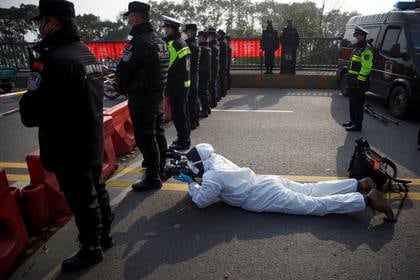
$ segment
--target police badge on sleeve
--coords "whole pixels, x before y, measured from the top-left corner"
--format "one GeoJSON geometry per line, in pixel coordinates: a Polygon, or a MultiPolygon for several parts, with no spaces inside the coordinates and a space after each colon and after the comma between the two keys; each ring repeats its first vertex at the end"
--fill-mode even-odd
{"type": "Polygon", "coordinates": [[[128,62],[131,59],[132,55],[132,45],[130,44],[128,44],[124,47],[122,59],[124,62],[128,62]]]}
{"type": "Polygon", "coordinates": [[[41,74],[38,72],[33,71],[30,76],[28,80],[27,87],[29,91],[33,91],[37,90],[41,82],[42,78],[41,74]]]}

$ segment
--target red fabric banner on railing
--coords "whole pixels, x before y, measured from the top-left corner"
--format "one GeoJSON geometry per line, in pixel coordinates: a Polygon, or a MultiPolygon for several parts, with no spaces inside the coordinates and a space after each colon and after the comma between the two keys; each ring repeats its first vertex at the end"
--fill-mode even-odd
{"type": "MultiPolygon", "coordinates": [[[[260,39],[230,39],[230,45],[232,49],[232,57],[235,58],[260,57],[262,55],[260,49],[260,39]]],[[[97,58],[98,59],[108,59],[106,58],[116,59],[122,56],[123,49],[127,42],[88,42],[87,45],[97,58]]],[[[279,57],[281,53],[281,46],[280,49],[275,52],[275,57],[279,57]]]]}

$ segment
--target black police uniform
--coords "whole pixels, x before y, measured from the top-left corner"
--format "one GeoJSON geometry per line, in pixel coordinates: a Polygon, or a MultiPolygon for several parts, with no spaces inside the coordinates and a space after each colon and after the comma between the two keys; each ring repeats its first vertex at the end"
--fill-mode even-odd
{"type": "MultiPolygon", "coordinates": [[[[82,246],[78,256],[85,256],[84,260],[90,264],[102,261],[102,253],[98,246],[108,247],[112,246],[112,240],[109,235],[113,215],[110,207],[109,196],[101,177],[104,144],[103,139],[103,78],[101,66],[85,44],[80,42],[80,35],[76,26],[71,23],[66,23],[62,28],[50,34],[32,49],[40,55],[30,60],[31,75],[28,81],[28,90],[22,97],[19,103],[21,119],[25,127],[39,127],[39,144],[41,161],[45,169],[56,174],[59,184],[74,215],[76,224],[79,231],[79,240],[82,246]]],[[[44,16],[56,15],[74,18],[74,8],[71,2],[54,0],[56,1],[40,1],[40,15],[33,19],[38,20],[44,16]]],[[[63,269],[77,269],[86,264],[80,259],[71,258],[69,262],[63,262],[63,269]]]]}
{"type": "MultiPolygon", "coordinates": [[[[122,59],[118,65],[116,74],[120,91],[127,94],[128,98],[128,104],[133,126],[136,142],[143,155],[146,168],[145,177],[142,182],[137,183],[132,186],[134,190],[143,190],[147,189],[160,188],[161,184],[159,176],[159,171],[163,154],[167,149],[167,142],[164,134],[163,123],[164,119],[163,112],[163,96],[164,90],[167,80],[167,72],[169,59],[169,55],[166,44],[154,31],[151,22],[145,22],[133,27],[130,33],[132,37],[131,41],[125,46],[122,59]]],[[[147,7],[141,6],[129,10],[134,12],[138,10],[148,13],[148,4],[147,7]]]]}
{"type": "MultiPolygon", "coordinates": [[[[217,107],[218,93],[219,68],[220,67],[219,60],[219,45],[216,39],[213,40],[208,42],[211,49],[211,63],[212,71],[210,85],[209,91],[210,93],[211,107],[213,108],[217,107]]],[[[209,28],[209,34],[214,34],[215,36],[215,29],[213,29],[209,28]]]]}
{"type": "MultiPolygon", "coordinates": [[[[207,41],[199,43],[200,49],[199,73],[199,95],[201,106],[200,117],[207,117],[210,110],[210,100],[209,89],[211,78],[212,73],[211,60],[211,50],[207,41]]],[[[207,34],[204,32],[200,32],[202,37],[203,36],[207,37],[207,34]]]]}
{"type": "Polygon", "coordinates": [[[266,72],[267,74],[272,73],[273,73],[274,61],[274,55],[276,50],[278,50],[279,46],[279,39],[277,31],[272,28],[271,23],[270,24],[265,31],[263,31],[260,43],[261,47],[261,48],[264,52],[265,62],[266,72]]]}
{"type": "MultiPolygon", "coordinates": [[[[173,122],[177,131],[177,140],[169,147],[172,149],[188,149],[191,143],[190,136],[190,128],[188,106],[187,108],[189,90],[191,82],[190,79],[190,57],[191,53],[185,41],[181,37],[181,35],[178,30],[176,33],[167,36],[163,39],[167,44],[170,57],[167,86],[164,94],[170,98],[170,104],[173,122]]],[[[180,24],[169,21],[164,21],[164,24],[174,26],[174,28],[178,28],[180,24]]]]}
{"type": "Polygon", "coordinates": [[[219,99],[226,96],[227,92],[227,86],[228,80],[227,82],[228,61],[228,47],[224,37],[225,36],[225,32],[219,29],[218,34],[222,37],[218,40],[219,44],[219,90],[220,94],[219,99]]]}
{"type": "Polygon", "coordinates": [[[280,38],[280,41],[282,45],[281,73],[295,74],[296,64],[296,58],[297,50],[299,43],[299,34],[296,28],[292,27],[286,26],[282,31],[280,38]]]}
{"type": "MultiPolygon", "coordinates": [[[[193,38],[187,38],[186,42],[191,52],[191,63],[190,68],[191,84],[188,97],[188,103],[190,123],[190,128],[195,129],[199,124],[199,112],[198,89],[198,75],[199,67],[200,49],[197,40],[194,36],[193,38]]],[[[197,26],[194,24],[187,24],[185,30],[186,31],[191,30],[195,32],[197,31],[197,26]]]]}

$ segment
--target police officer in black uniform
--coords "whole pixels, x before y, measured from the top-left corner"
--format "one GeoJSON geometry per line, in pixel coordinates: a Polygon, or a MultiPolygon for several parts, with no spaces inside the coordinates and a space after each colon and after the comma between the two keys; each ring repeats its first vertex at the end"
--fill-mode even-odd
{"type": "Polygon", "coordinates": [[[161,165],[164,162],[160,160],[167,149],[167,144],[164,133],[163,124],[164,119],[163,114],[163,94],[167,79],[167,72],[169,60],[169,54],[166,45],[154,31],[149,17],[150,5],[136,1],[129,3],[128,10],[125,14],[128,18],[128,22],[132,27],[129,35],[133,36],[131,40],[125,47],[123,51],[123,55],[117,67],[116,73],[120,92],[128,96],[128,104],[134,131],[136,142],[144,158],[144,163],[146,167],[144,178],[140,181],[132,185],[132,189],[136,191],[141,191],[162,188],[162,183],[159,173],[161,165]]]}
{"type": "Polygon", "coordinates": [[[191,73],[191,84],[188,99],[188,103],[190,122],[190,129],[196,129],[199,125],[199,109],[198,86],[198,75],[199,67],[200,49],[196,38],[197,32],[197,24],[186,24],[184,32],[186,33],[187,37],[186,42],[191,52],[191,65],[190,69],[191,73]]]}
{"type": "Polygon", "coordinates": [[[279,39],[278,34],[276,30],[275,31],[272,24],[272,20],[267,20],[267,25],[266,30],[263,31],[262,36],[260,42],[261,50],[265,51],[264,52],[265,60],[265,64],[266,70],[265,74],[273,74],[274,60],[274,58],[276,50],[278,50],[279,46],[279,39]]]}
{"type": "Polygon", "coordinates": [[[200,118],[207,118],[209,113],[211,113],[210,104],[210,98],[209,89],[211,78],[212,73],[211,62],[211,50],[208,43],[207,38],[207,32],[201,30],[198,34],[199,45],[200,49],[199,72],[199,86],[198,84],[200,102],[201,106],[200,118]]]}
{"type": "Polygon", "coordinates": [[[211,49],[211,63],[212,71],[209,91],[210,93],[210,98],[211,102],[210,104],[211,108],[213,108],[217,107],[218,95],[218,89],[219,82],[218,84],[219,76],[219,45],[216,39],[216,29],[212,27],[208,28],[208,39],[209,45],[211,49]]]}
{"type": "Polygon", "coordinates": [[[356,25],[353,35],[356,41],[350,59],[348,67],[348,71],[345,76],[345,85],[348,89],[349,95],[349,103],[350,121],[342,125],[348,130],[346,131],[360,131],[362,128],[363,117],[364,113],[365,93],[367,91],[369,84],[369,79],[373,64],[373,57],[374,55],[372,50],[366,39],[368,31],[356,25]]]}
{"type": "Polygon", "coordinates": [[[74,215],[79,234],[78,238],[81,246],[77,254],[62,263],[62,271],[71,271],[102,261],[103,257],[102,248],[106,249],[113,245],[110,230],[113,215],[111,211],[108,194],[101,177],[103,154],[103,133],[102,129],[103,119],[103,78],[101,66],[85,44],[80,42],[80,34],[74,21],[75,13],[73,3],[63,0],[41,0],[39,4],[39,15],[33,19],[40,22],[40,32],[42,39],[33,49],[39,56],[30,60],[31,75],[28,81],[28,91],[24,94],[19,103],[22,122],[26,127],[39,127],[39,143],[41,160],[45,169],[56,174],[61,189],[74,215]]]}
{"type": "Polygon", "coordinates": [[[226,96],[227,92],[227,82],[228,60],[228,47],[225,38],[226,33],[222,30],[218,30],[217,35],[217,39],[219,43],[219,90],[220,94],[219,99],[226,96]]]}
{"type": "Polygon", "coordinates": [[[281,74],[285,74],[287,73],[291,74],[295,74],[297,49],[299,45],[299,41],[300,39],[299,34],[297,30],[293,25],[293,20],[287,20],[287,26],[283,28],[280,36],[280,40],[282,47],[281,70],[281,74]]]}
{"type": "Polygon", "coordinates": [[[179,150],[185,150],[189,149],[191,143],[190,136],[190,127],[188,107],[188,96],[191,83],[190,78],[190,59],[191,53],[186,42],[181,37],[179,30],[179,28],[182,23],[172,17],[163,16],[163,26],[167,35],[163,40],[167,43],[170,59],[168,74],[168,81],[165,93],[170,99],[170,105],[174,124],[177,131],[177,139],[170,145],[170,149],[179,150]]]}

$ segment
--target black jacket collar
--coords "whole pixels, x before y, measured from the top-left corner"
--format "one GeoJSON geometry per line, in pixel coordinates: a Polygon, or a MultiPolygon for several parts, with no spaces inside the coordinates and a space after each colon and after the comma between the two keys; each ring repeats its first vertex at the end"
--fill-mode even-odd
{"type": "Polygon", "coordinates": [[[129,35],[134,36],[144,33],[149,32],[153,32],[153,27],[151,23],[149,22],[145,22],[138,25],[133,26],[130,32],[129,31],[129,35]]]}
{"type": "Polygon", "coordinates": [[[37,52],[40,53],[59,46],[63,44],[79,41],[80,41],[80,34],[76,25],[68,25],[64,26],[60,29],[53,33],[52,33],[45,38],[32,48],[37,52]]]}
{"type": "Polygon", "coordinates": [[[201,42],[200,41],[199,46],[209,46],[208,42],[206,41],[205,42],[201,42]]]}

